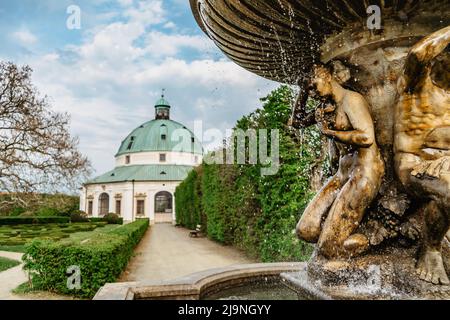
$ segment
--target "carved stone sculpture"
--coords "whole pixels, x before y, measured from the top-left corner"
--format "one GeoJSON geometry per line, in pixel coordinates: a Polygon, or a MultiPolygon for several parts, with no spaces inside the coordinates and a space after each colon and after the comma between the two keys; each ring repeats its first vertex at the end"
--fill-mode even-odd
{"type": "Polygon", "coordinates": [[[450,225],[450,52],[445,50],[450,43],[450,26],[430,35],[419,42],[411,49],[406,60],[404,71],[399,80],[399,97],[396,109],[394,148],[395,154],[395,163],[397,174],[405,188],[412,196],[423,201],[425,217],[425,224],[423,242],[417,267],[421,279],[436,284],[450,284],[449,280],[445,270],[441,254],[441,245],[450,225]]]}
{"type": "Polygon", "coordinates": [[[333,258],[354,256],[363,252],[369,247],[369,241],[365,235],[354,232],[359,226],[368,207],[373,201],[377,195],[384,175],[384,164],[375,139],[374,126],[367,101],[358,93],[344,89],[335,79],[329,70],[322,66],[315,66],[311,82],[314,92],[331,107],[318,109],[316,120],[320,124],[322,133],[335,141],[339,152],[339,170],[327,183],[311,202],[303,214],[296,230],[300,238],[313,243],[318,242],[320,253],[329,258],[333,258]]]}
{"type": "Polygon", "coordinates": [[[379,1],[383,28],[372,30],[367,27],[367,2],[356,0],[328,0],[318,1],[296,0],[190,0],[194,14],[201,28],[229,58],[248,70],[269,79],[301,86],[302,90],[294,109],[291,125],[301,127],[320,124],[323,133],[336,143],[340,160],[338,172],[316,197],[304,213],[296,230],[302,239],[318,243],[318,249],[308,265],[308,280],[323,283],[319,290],[332,292],[331,296],[343,297],[342,290],[334,289],[356,278],[364,282],[371,266],[379,266],[382,286],[400,293],[436,297],[450,297],[450,288],[436,284],[448,284],[450,245],[444,238],[449,226],[449,189],[450,137],[449,48],[450,2],[446,0],[396,1],[379,1]],[[306,90],[311,83],[322,105],[316,113],[309,113],[303,108],[310,92],[306,90]],[[416,261],[417,250],[421,253],[416,261]]]}

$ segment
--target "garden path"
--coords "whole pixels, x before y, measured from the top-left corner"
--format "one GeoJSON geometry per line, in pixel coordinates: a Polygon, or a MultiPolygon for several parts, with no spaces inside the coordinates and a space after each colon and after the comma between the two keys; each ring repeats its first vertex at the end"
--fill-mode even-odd
{"type": "Polygon", "coordinates": [[[206,238],[189,238],[189,230],[182,228],[177,228],[170,224],[157,224],[151,226],[135,251],[135,256],[131,261],[120,279],[121,282],[132,281],[159,281],[170,280],[204,270],[238,264],[256,263],[241,252],[233,247],[223,246],[206,238]]]}
{"type": "MultiPolygon", "coordinates": [[[[12,294],[11,291],[21,284],[27,281],[27,277],[26,273],[22,269],[22,264],[13,268],[0,272],[0,300],[18,299],[18,297],[12,294]]],[[[14,260],[21,261],[22,255],[21,253],[17,253],[0,251],[0,257],[8,258],[14,260]]]]}

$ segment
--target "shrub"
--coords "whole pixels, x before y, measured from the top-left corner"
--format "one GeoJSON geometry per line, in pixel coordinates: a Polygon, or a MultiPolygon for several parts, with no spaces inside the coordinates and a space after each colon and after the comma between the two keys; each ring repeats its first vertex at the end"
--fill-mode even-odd
{"type": "Polygon", "coordinates": [[[0,225],[11,225],[32,224],[41,224],[62,223],[69,223],[70,221],[69,217],[0,217],[0,225]]]}
{"type": "Polygon", "coordinates": [[[25,211],[21,213],[20,213],[19,217],[34,217],[37,216],[33,213],[35,212],[30,211],[25,211]]]}
{"type": "MultiPolygon", "coordinates": [[[[109,213],[103,217],[103,221],[107,222],[109,224],[123,224],[121,223],[121,219],[117,214],[113,213],[109,213]]],[[[123,220],[122,221],[123,223],[123,220]]]]}
{"type": "Polygon", "coordinates": [[[52,216],[60,216],[63,214],[60,214],[59,210],[55,208],[43,207],[39,209],[38,209],[35,214],[37,216],[43,216],[47,217],[52,216]]]}
{"type": "Polygon", "coordinates": [[[108,219],[110,220],[105,219],[106,215],[105,217],[90,217],[89,220],[91,222],[105,222],[109,224],[113,224],[122,225],[123,223],[123,218],[118,216],[117,215],[117,219],[108,219]]]}
{"type": "Polygon", "coordinates": [[[20,207],[15,207],[13,208],[12,208],[9,214],[10,216],[14,217],[19,216],[26,211],[24,208],[20,207]]]}
{"type": "Polygon", "coordinates": [[[142,219],[133,223],[119,227],[104,233],[100,232],[96,233],[95,237],[82,239],[68,238],[57,242],[41,241],[37,240],[26,246],[26,253],[23,259],[25,263],[24,269],[29,271],[33,282],[39,284],[39,289],[65,294],[69,294],[91,299],[102,285],[108,283],[115,282],[125,268],[133,253],[133,249],[139,242],[145,233],[149,225],[149,219],[142,219]],[[67,271],[70,266],[79,266],[81,273],[81,290],[70,290],[67,285],[68,278],[67,271]]]}
{"type": "Polygon", "coordinates": [[[72,223],[89,222],[89,218],[88,220],[87,215],[85,212],[78,210],[73,212],[72,212],[70,216],[70,220],[72,223]]]}

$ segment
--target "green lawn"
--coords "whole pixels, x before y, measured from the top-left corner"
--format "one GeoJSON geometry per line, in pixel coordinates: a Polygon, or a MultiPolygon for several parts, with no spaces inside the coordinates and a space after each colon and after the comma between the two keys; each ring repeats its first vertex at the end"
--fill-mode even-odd
{"type": "Polygon", "coordinates": [[[14,267],[20,264],[20,262],[15,260],[8,259],[6,258],[0,257],[0,272],[1,272],[14,267]]]}
{"type": "Polygon", "coordinates": [[[8,245],[0,245],[0,251],[4,251],[20,253],[25,253],[25,245],[12,245],[14,246],[8,245]]]}
{"type": "Polygon", "coordinates": [[[66,238],[68,238],[72,235],[79,236],[84,233],[92,232],[98,228],[112,228],[104,222],[97,222],[93,223],[89,223],[52,224],[31,225],[0,226],[0,250],[7,251],[24,252],[24,245],[25,245],[35,239],[49,240],[56,241],[66,238]]]}

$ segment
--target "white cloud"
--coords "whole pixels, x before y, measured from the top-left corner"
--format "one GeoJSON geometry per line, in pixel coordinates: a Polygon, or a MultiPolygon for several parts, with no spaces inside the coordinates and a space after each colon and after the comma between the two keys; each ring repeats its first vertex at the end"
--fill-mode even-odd
{"type": "Polygon", "coordinates": [[[258,99],[272,89],[275,85],[244,70],[229,60],[211,58],[207,53],[204,57],[193,59],[183,59],[181,54],[185,48],[202,52],[207,51],[218,52],[206,36],[179,34],[166,34],[157,30],[146,31],[147,25],[167,23],[161,1],[152,1],[140,2],[131,7],[132,2],[118,0],[124,5],[130,6],[125,13],[126,21],[110,23],[102,28],[87,30],[85,42],[77,46],[68,46],[58,54],[50,52],[39,57],[32,57],[27,61],[35,70],[34,81],[42,93],[49,95],[56,110],[69,112],[72,116],[72,132],[80,137],[80,149],[90,157],[98,174],[110,170],[114,165],[114,155],[118,148],[122,139],[126,137],[130,131],[144,122],[153,119],[155,102],[163,88],[167,88],[167,97],[172,104],[172,118],[183,123],[192,128],[194,120],[203,120],[204,129],[217,128],[224,132],[233,126],[236,119],[252,111],[260,105],[258,99]],[[72,56],[68,63],[64,55],[72,56]]]}
{"type": "Polygon", "coordinates": [[[23,45],[28,46],[35,44],[38,40],[38,38],[32,33],[28,30],[26,29],[22,29],[13,33],[12,36],[17,42],[23,45]]]}
{"type": "Polygon", "coordinates": [[[132,60],[139,57],[143,54],[143,49],[133,46],[133,42],[145,32],[145,28],[141,25],[136,23],[127,23],[117,22],[111,24],[100,30],[95,34],[92,40],[85,44],[75,49],[80,54],[80,58],[92,62],[96,63],[99,61],[111,61],[120,62],[120,60],[127,59],[132,60]]]}
{"type": "Polygon", "coordinates": [[[128,7],[132,5],[133,4],[133,0],[117,0],[120,5],[124,7],[128,7]]]}
{"type": "Polygon", "coordinates": [[[149,1],[143,0],[138,2],[138,6],[130,8],[125,11],[124,16],[130,19],[130,22],[135,23],[140,23],[146,26],[160,23],[164,22],[165,10],[164,12],[162,1],[160,0],[155,0],[149,1]]]}
{"type": "Polygon", "coordinates": [[[174,56],[179,53],[179,51],[183,49],[188,48],[196,50],[200,52],[213,49],[212,42],[208,41],[204,36],[193,35],[173,34],[167,34],[155,31],[148,33],[145,40],[146,46],[146,51],[150,54],[154,56],[174,56]]]}
{"type": "Polygon", "coordinates": [[[166,23],[166,25],[165,23],[163,27],[166,29],[171,29],[173,30],[177,28],[176,24],[174,22],[170,21],[166,23]]]}

